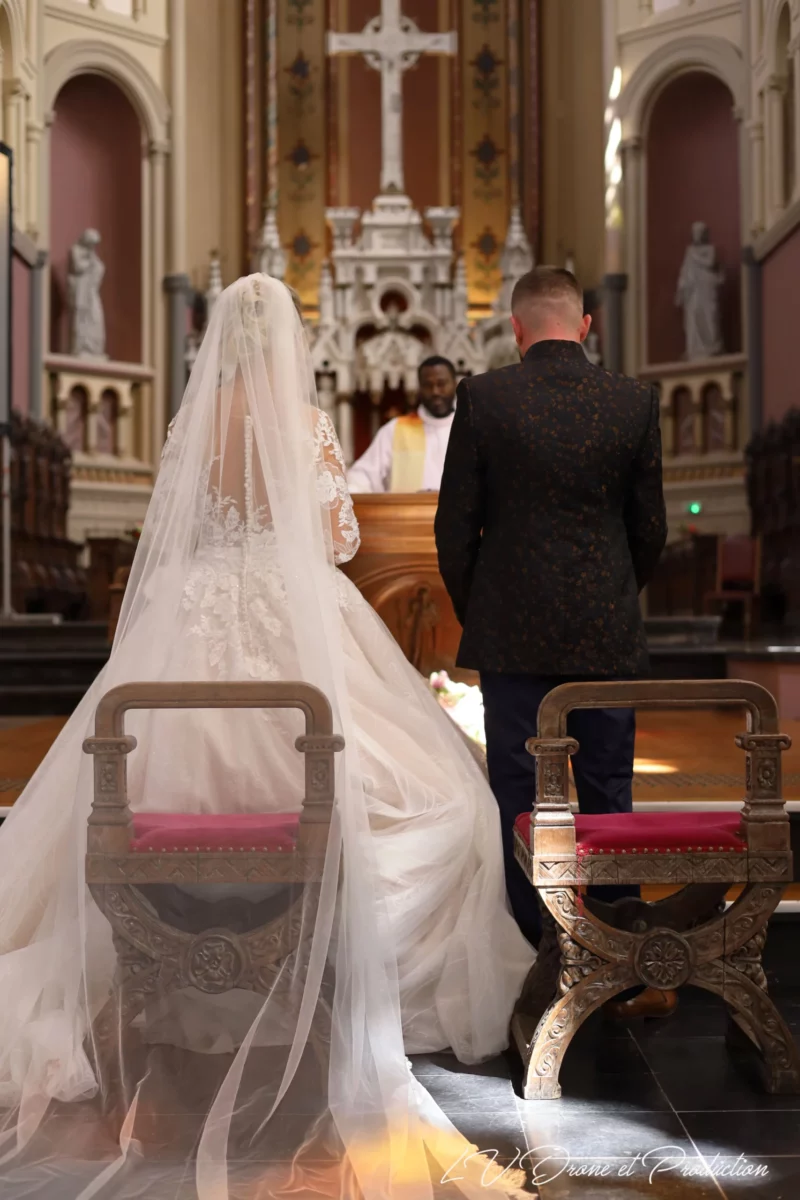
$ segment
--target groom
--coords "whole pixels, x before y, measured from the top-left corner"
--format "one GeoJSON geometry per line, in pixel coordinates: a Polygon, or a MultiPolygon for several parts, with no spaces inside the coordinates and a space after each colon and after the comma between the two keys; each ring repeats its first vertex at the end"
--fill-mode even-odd
{"type": "MultiPolygon", "coordinates": [[[[512,323],[522,362],[462,381],[443,475],[435,531],[441,573],[463,629],[458,666],[481,671],[490,782],[500,809],[508,895],[521,931],[536,945],[541,930],[535,893],[513,857],[514,820],[533,806],[536,762],[525,751],[525,740],[536,733],[538,708],[548,691],[568,680],[636,678],[648,670],[648,655],[638,599],[656,564],[666,539],[658,400],[654,389],[628,378],[612,375],[587,361],[582,346],[590,327],[578,281],[566,270],[540,267],[519,279],[512,297],[512,323]]],[[[569,716],[569,734],[581,744],[572,766],[582,813],[631,812],[635,722],[632,710],[579,710],[569,716]]]]}

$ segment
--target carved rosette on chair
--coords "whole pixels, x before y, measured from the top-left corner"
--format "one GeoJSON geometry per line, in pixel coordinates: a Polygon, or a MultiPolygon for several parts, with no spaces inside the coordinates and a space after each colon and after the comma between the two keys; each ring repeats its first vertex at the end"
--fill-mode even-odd
{"type": "Polygon", "coordinates": [[[731,1035],[758,1051],[768,1092],[800,1094],[800,1058],[791,1033],[768,995],[761,957],[769,921],[792,877],[789,821],[781,789],[781,752],[792,744],[778,729],[777,704],[769,692],[753,683],[726,681],[566,684],[552,691],[540,707],[538,735],[527,744],[537,761],[537,802],[534,812],[518,819],[515,832],[515,856],[538,893],[545,923],[540,951],[512,1019],[512,1033],[525,1065],[525,1098],[559,1098],[559,1069],[574,1033],[593,1011],[623,990],[638,985],[671,991],[689,983],[720,995],[729,1009],[731,1035]],[[746,797],[743,812],[643,813],[574,816],[569,806],[568,758],[579,746],[565,735],[567,714],[577,708],[700,706],[721,705],[745,707],[749,731],[735,740],[746,753],[746,797]],[[678,892],[655,904],[629,899],[610,906],[583,896],[588,885],[655,884],[681,888],[678,892]],[[722,902],[730,885],[744,885],[740,897],[726,910],[722,902]]]}
{"type": "Polygon", "coordinates": [[[244,988],[267,996],[295,973],[303,939],[310,937],[308,902],[316,903],[322,879],[334,799],[334,755],[345,747],[342,737],[333,734],[331,707],[319,689],[300,683],[126,684],[109,692],[98,705],[94,737],[86,740],[84,750],[94,756],[94,800],[88,826],[86,878],[91,895],[111,925],[118,963],[113,993],[93,1024],[94,1055],[105,1098],[125,1109],[130,1098],[115,1068],[114,1046],[151,999],[191,986],[211,995],[244,988]],[[188,708],[299,709],[306,718],[306,732],[295,744],[305,758],[305,793],[301,813],[227,814],[134,814],[128,806],[126,760],[137,740],[124,734],[124,713],[131,709],[183,709],[188,708]],[[271,919],[227,926],[219,921],[226,904],[213,904],[216,885],[241,885],[287,884],[292,892],[290,904],[271,919]],[[156,907],[144,890],[154,885],[202,885],[209,888],[209,903],[194,903],[191,931],[156,907]],[[295,971],[286,969],[292,959],[295,971]]]}

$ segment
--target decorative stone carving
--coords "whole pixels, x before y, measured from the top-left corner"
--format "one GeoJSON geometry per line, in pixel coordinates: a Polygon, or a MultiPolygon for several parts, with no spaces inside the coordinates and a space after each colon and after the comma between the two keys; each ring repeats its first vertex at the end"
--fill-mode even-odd
{"type": "Polygon", "coordinates": [[[709,228],[700,221],[693,223],[690,244],[686,250],[677,285],[676,304],[684,311],[685,356],[688,361],[707,359],[723,353],[719,300],[719,293],[725,277],[718,265],[716,251],[710,240],[709,228]]]}
{"type": "Polygon", "coordinates": [[[206,321],[210,320],[215,304],[223,290],[223,282],[220,258],[217,251],[212,251],[209,268],[209,283],[205,294],[206,310],[206,321]]]}
{"type": "Polygon", "coordinates": [[[97,247],[102,240],[97,230],[87,229],[73,246],[70,252],[68,275],[68,301],[70,321],[70,353],[75,357],[105,358],[106,340],[105,318],[100,292],[105,273],[105,267],[97,253],[97,247]]]}
{"type": "Polygon", "coordinates": [[[275,209],[271,207],[266,209],[264,222],[257,252],[257,267],[259,271],[278,279],[283,280],[286,270],[286,255],[280,240],[275,209]]]}

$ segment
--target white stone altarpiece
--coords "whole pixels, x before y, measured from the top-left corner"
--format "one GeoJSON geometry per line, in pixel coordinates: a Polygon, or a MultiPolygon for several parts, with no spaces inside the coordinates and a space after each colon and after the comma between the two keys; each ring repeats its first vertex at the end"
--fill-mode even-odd
{"type": "MultiPolygon", "coordinates": [[[[401,0],[381,0],[381,14],[370,21],[361,33],[328,33],[328,55],[359,54],[381,75],[382,111],[381,191],[368,212],[352,208],[330,208],[327,213],[332,236],[332,254],[322,270],[318,322],[311,327],[312,353],[322,403],[334,417],[347,460],[353,460],[352,397],[355,392],[369,392],[374,400],[375,425],[380,420],[378,406],[385,389],[403,386],[410,397],[417,391],[417,366],[428,354],[442,354],[453,361],[461,375],[474,374],[513,359],[514,347],[507,319],[513,282],[534,264],[518,209],[512,213],[503,260],[503,284],[492,318],[470,328],[465,265],[455,256],[453,235],[461,214],[456,207],[430,207],[419,213],[405,193],[402,123],[402,76],[423,54],[454,55],[458,49],[456,33],[423,33],[401,10],[401,0]]],[[[281,278],[285,267],[274,210],[266,214],[260,269],[281,278]]]]}

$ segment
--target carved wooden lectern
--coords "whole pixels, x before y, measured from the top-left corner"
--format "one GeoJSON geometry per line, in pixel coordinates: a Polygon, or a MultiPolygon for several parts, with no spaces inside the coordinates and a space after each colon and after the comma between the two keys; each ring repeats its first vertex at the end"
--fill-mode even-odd
{"type": "Polygon", "coordinates": [[[413,666],[426,676],[439,669],[453,673],[461,631],[439,572],[434,537],[434,521],[438,500],[437,493],[360,495],[353,498],[361,533],[361,548],[355,559],[344,567],[344,571],[386,624],[413,666]]]}

